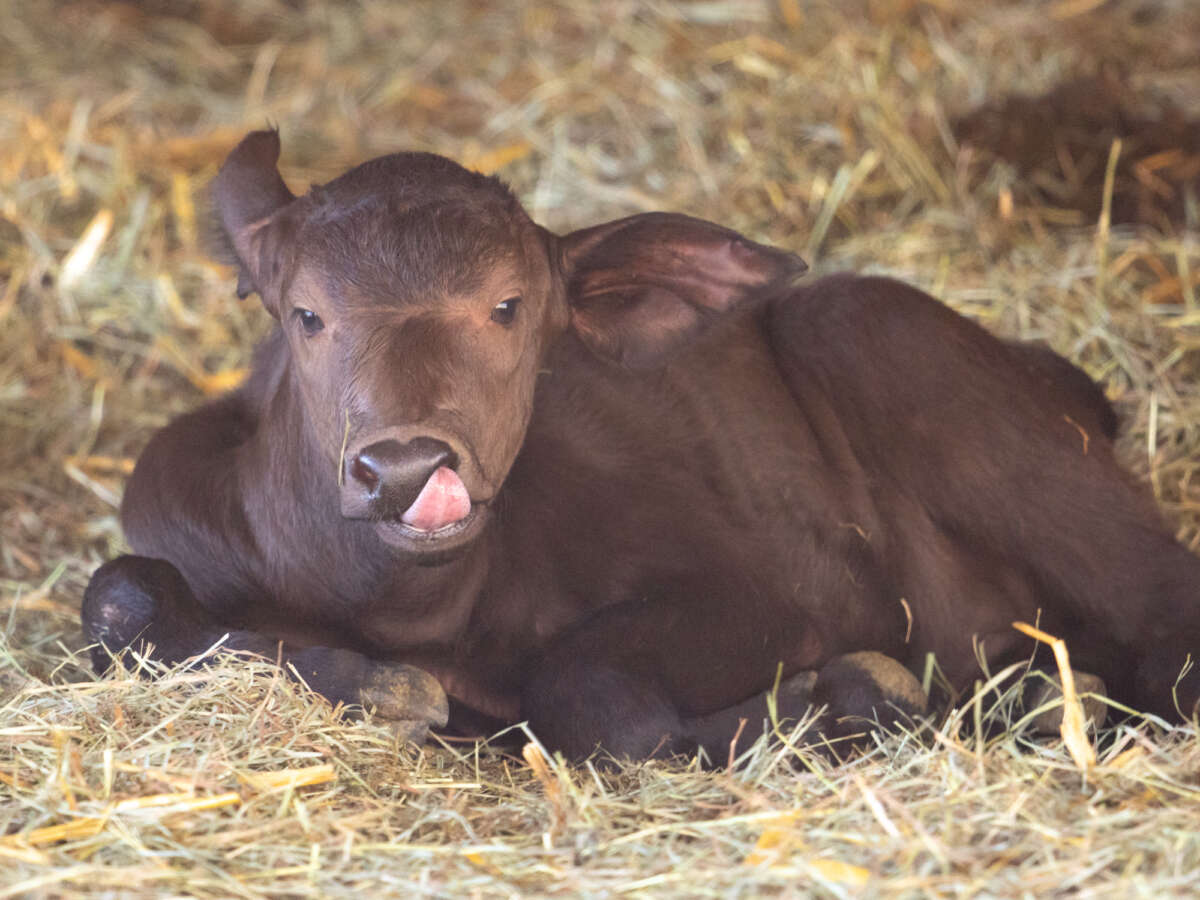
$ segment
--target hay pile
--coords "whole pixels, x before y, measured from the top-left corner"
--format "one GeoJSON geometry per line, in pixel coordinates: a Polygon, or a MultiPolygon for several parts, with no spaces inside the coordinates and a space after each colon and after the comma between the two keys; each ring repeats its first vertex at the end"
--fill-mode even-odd
{"type": "Polygon", "coordinates": [[[697,0],[693,2],[318,4],[303,0],[42,2],[0,5],[0,745],[0,896],[159,893],[223,896],[377,893],[498,896],[545,894],[733,895],[773,888],[835,896],[859,893],[1164,895],[1192,890],[1200,867],[1200,748],[1194,730],[1126,726],[1105,737],[1095,770],[1081,773],[1064,747],[1017,732],[978,741],[957,725],[986,714],[990,693],[920,738],[898,736],[841,770],[759,746],[740,770],[707,775],[682,765],[650,764],[610,775],[467,747],[401,749],[373,722],[347,723],[263,666],[170,674],[154,685],[121,675],[95,681],[79,652],[78,601],[90,570],[123,547],[115,514],[123,478],[151,432],[177,413],[234,384],[269,320],[256,303],[234,299],[232,274],[206,256],[204,184],[243,131],[275,121],[284,133],[284,171],[297,189],[383,151],[426,148],[505,176],[544,225],[565,229],[644,209],[673,209],[713,219],[803,254],[821,270],[850,267],[904,276],[1003,334],[1044,339],[1103,381],[1125,420],[1124,458],[1151,485],[1183,542],[1200,549],[1200,156],[1200,8],[1186,0],[991,2],[697,0]],[[1015,138],[1003,124],[1015,110],[1038,126],[1015,138]],[[1063,141],[1037,140],[1061,125],[1063,141]]]}

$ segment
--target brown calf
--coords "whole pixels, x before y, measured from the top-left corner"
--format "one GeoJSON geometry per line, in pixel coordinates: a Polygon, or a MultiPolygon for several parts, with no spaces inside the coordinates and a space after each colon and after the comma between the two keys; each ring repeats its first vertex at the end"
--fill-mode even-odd
{"type": "MultiPolygon", "coordinates": [[[[169,662],[190,657],[230,631],[227,646],[289,659],[313,687],[334,701],[371,703],[392,719],[442,723],[464,730],[526,719],[545,742],[579,758],[597,747],[631,758],[703,747],[722,754],[742,715],[757,713],[780,665],[796,686],[817,669],[815,696],[838,715],[879,709],[889,690],[862,676],[865,649],[916,667],[932,651],[953,683],[968,685],[977,671],[974,637],[995,667],[1029,655],[1031,646],[1009,623],[1025,618],[1067,638],[1079,667],[1100,674],[1115,697],[1151,712],[1175,715],[1172,687],[1189,653],[1200,651],[1200,561],[1174,542],[1150,499],[1113,461],[1113,413],[1091,380],[1049,351],[1002,342],[917,290],[887,279],[834,276],[798,288],[804,262],[718,226],[676,214],[646,213],[558,237],[532,222],[503,184],[430,154],[398,154],[371,161],[296,199],[277,174],[278,135],[251,133],[225,162],[214,187],[222,221],[242,267],[238,293],[257,292],[280,326],[259,351],[247,386],[172,423],[151,440],[128,486],[121,515],[135,552],[98,569],[84,600],[85,631],[112,650],[135,643],[169,662]]],[[[1178,685],[1186,711],[1197,701],[1196,675],[1178,685]]],[[[793,714],[807,707],[809,692],[797,689],[793,714]]]]}

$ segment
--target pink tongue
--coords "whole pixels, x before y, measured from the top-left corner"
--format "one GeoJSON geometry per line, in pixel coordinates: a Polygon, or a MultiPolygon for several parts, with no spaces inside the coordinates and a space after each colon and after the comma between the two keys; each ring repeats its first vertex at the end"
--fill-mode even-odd
{"type": "Polygon", "coordinates": [[[470,498],[464,484],[454,470],[441,466],[430,477],[414,502],[401,516],[401,522],[422,531],[434,531],[461,520],[469,514],[471,506],[470,498]]]}

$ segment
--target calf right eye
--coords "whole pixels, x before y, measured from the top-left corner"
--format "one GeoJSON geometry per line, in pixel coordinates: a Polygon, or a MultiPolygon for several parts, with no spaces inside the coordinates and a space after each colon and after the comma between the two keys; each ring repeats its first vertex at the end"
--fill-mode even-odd
{"type": "Polygon", "coordinates": [[[324,326],[323,322],[319,316],[311,310],[304,308],[297,307],[294,311],[306,336],[311,336],[322,330],[324,326]]]}

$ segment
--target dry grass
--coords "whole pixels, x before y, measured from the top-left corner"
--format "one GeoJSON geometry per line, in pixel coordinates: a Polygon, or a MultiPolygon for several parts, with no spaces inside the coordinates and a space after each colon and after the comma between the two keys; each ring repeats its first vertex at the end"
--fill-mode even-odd
{"type": "Polygon", "coordinates": [[[125,4],[90,1],[0,6],[0,719],[0,896],[397,894],[474,895],[998,894],[1114,896],[1192,894],[1200,868],[1200,748],[1194,728],[1122,727],[1103,739],[1096,768],[1082,773],[1058,741],[1035,742],[1020,727],[985,741],[958,727],[992,703],[985,693],[926,735],[895,737],[841,770],[759,745],[732,775],[656,763],[609,775],[469,747],[401,749],[374,723],[346,723],[265,667],[241,664],[147,681],[92,677],[78,653],[78,601],[91,568],[122,548],[115,512],[123,477],[152,430],[234,381],[269,320],[257,305],[234,300],[231,273],[206,258],[203,185],[240,134],[269,120],[283,129],[286,173],[299,188],[369,156],[401,148],[434,150],[506,176],[545,225],[564,229],[647,208],[689,211],[805,253],[820,268],[877,269],[909,278],[1003,334],[1045,339],[1103,381],[1126,421],[1125,459],[1155,490],[1183,542],[1200,549],[1200,254],[1197,185],[1186,155],[1150,160],[1128,139],[1112,170],[1115,206],[1104,203],[1109,154],[1024,165],[959,145],[955,123],[1010,94],[1041,94],[1070,79],[1119,78],[1134,119],[1173,105],[1184,144],[1200,118],[1200,8],[1186,0],[1087,2],[701,0],[691,3],[365,3],[327,6],[296,0],[152,0],[125,4]],[[1159,197],[1154,228],[1111,221],[1129,189],[1159,197]]]}

